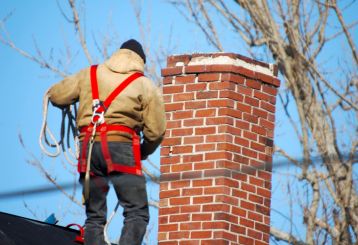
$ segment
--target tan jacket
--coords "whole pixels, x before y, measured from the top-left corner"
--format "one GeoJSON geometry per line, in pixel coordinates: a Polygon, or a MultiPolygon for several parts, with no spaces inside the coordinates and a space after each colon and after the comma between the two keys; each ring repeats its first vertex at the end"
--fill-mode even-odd
{"type": "MultiPolygon", "coordinates": [[[[146,144],[147,150],[143,150],[148,154],[151,154],[163,139],[166,124],[164,107],[161,93],[151,80],[145,77],[140,77],[133,82],[119,94],[109,107],[105,115],[105,120],[107,124],[118,124],[127,126],[131,128],[138,128],[142,129],[144,138],[150,144],[146,144]]],[[[49,96],[50,100],[54,105],[59,107],[69,105],[75,102],[79,101],[79,105],[77,119],[77,128],[90,125],[92,114],[92,93],[90,79],[90,68],[86,68],[73,75],[68,77],[51,87],[49,91],[49,96]]],[[[106,61],[97,68],[97,76],[99,95],[99,99],[103,101],[124,79],[134,72],[144,72],[144,61],[134,52],[127,49],[119,49],[106,61]]]]}

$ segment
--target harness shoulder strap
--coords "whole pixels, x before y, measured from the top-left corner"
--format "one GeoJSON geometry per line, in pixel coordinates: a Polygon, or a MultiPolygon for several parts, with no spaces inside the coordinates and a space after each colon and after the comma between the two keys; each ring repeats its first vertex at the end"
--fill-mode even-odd
{"type": "Polygon", "coordinates": [[[97,74],[96,76],[97,66],[99,65],[92,65],[90,69],[90,77],[92,93],[92,100],[99,99],[98,85],[97,80],[97,74]]]}
{"type": "MultiPolygon", "coordinates": [[[[145,75],[142,74],[144,73],[136,72],[127,77],[121,84],[119,84],[117,88],[111,92],[111,94],[107,97],[103,103],[104,108],[101,109],[104,110],[109,107],[113,100],[129,85],[135,80],[140,77],[145,75]]],[[[97,70],[97,65],[93,65],[92,67],[91,65],[91,78],[92,98],[94,100],[99,99],[97,76],[96,72],[97,70]]]]}

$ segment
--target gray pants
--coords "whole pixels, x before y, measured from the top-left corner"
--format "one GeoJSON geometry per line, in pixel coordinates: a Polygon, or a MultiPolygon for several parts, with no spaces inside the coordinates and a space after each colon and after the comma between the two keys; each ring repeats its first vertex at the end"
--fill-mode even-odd
{"type": "MultiPolygon", "coordinates": [[[[86,212],[87,218],[85,224],[85,245],[100,245],[105,244],[103,230],[106,223],[107,215],[107,206],[106,199],[109,188],[109,182],[112,182],[115,191],[121,206],[123,207],[124,224],[119,241],[119,245],[141,245],[149,219],[148,203],[147,198],[146,185],[144,176],[139,176],[130,174],[114,172],[109,175],[107,173],[107,166],[103,157],[100,143],[95,142],[93,147],[91,163],[90,196],[86,203],[86,212]]],[[[113,162],[118,162],[130,165],[134,164],[132,149],[131,143],[109,142],[109,149],[113,162]]],[[[84,175],[81,175],[80,181],[84,181],[84,175]]]]}

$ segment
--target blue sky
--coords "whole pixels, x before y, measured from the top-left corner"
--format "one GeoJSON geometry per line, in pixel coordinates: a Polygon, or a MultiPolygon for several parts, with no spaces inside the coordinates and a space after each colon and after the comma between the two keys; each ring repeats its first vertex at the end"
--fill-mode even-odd
{"type": "MultiPolygon", "coordinates": [[[[64,171],[62,162],[41,156],[38,140],[42,117],[42,99],[46,89],[62,78],[42,68],[0,43],[0,88],[3,108],[0,123],[2,131],[1,155],[0,192],[38,186],[48,184],[39,171],[26,162],[31,157],[28,152],[21,147],[18,136],[20,133],[28,150],[47,164],[48,168],[52,169],[60,183],[75,180],[69,172],[72,168],[67,165],[64,171]]],[[[74,58],[67,67],[69,73],[75,72],[88,64],[78,44],[73,25],[67,22],[59,9],[56,1],[40,0],[27,1],[11,0],[0,0],[0,21],[11,13],[6,23],[6,28],[13,42],[20,48],[32,54],[36,54],[36,45],[43,51],[42,56],[51,57],[56,61],[67,53],[64,44],[68,45],[70,51],[74,58]]],[[[145,40],[152,50],[163,49],[169,50],[170,54],[178,54],[198,52],[215,52],[199,30],[185,21],[175,8],[160,0],[150,0],[143,7],[143,23],[148,24],[145,28],[145,40]]],[[[133,8],[129,0],[118,1],[112,0],[105,1],[86,1],[86,5],[80,5],[86,9],[85,15],[82,19],[86,24],[84,29],[88,42],[89,49],[96,62],[104,61],[96,49],[96,44],[92,36],[99,40],[108,34],[114,39],[109,53],[121,43],[130,38],[142,39],[134,14],[133,8]]],[[[34,217],[30,210],[35,212],[38,219],[45,219],[49,214],[54,213],[61,219],[61,226],[72,222],[83,223],[84,215],[79,207],[70,205],[60,192],[29,197],[25,196],[0,202],[0,211],[11,213],[27,217],[34,217]]],[[[219,33],[226,51],[247,55],[243,45],[232,34],[227,28],[220,28],[219,33]]],[[[275,133],[275,140],[277,144],[284,145],[293,135],[286,126],[282,110],[277,106],[277,127],[275,133]]],[[[56,123],[60,115],[54,108],[50,108],[49,121],[51,127],[57,132],[58,127],[56,123]]],[[[292,144],[285,149],[294,155],[299,155],[300,149],[298,145],[292,144]]],[[[148,192],[157,200],[157,191],[150,183],[148,192]]],[[[70,15],[69,9],[65,1],[58,1],[66,14],[70,15]]],[[[273,189],[281,192],[278,177],[273,180],[273,189]]],[[[279,203],[287,197],[274,194],[273,201],[279,203]]],[[[114,203],[112,191],[108,210],[113,210],[114,203]]],[[[152,210],[152,226],[155,230],[156,219],[154,210],[152,210]]],[[[272,221],[279,226],[286,223],[277,218],[272,221]]],[[[159,155],[157,151],[152,158],[154,162],[159,162],[159,155]]],[[[118,214],[114,222],[120,223],[120,219],[118,214]]],[[[115,238],[119,234],[113,234],[111,238],[115,238]]],[[[282,80],[281,89],[285,86],[282,80]]],[[[288,167],[285,171],[291,171],[288,167]]]]}

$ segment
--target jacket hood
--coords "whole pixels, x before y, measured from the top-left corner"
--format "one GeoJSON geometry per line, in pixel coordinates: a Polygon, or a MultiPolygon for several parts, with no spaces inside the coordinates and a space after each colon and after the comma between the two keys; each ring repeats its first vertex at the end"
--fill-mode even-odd
{"type": "Polygon", "coordinates": [[[123,73],[136,72],[136,71],[140,72],[144,72],[144,62],[143,60],[138,54],[131,50],[127,49],[118,49],[118,50],[114,52],[110,58],[104,62],[105,66],[107,67],[114,72],[123,73]]]}

